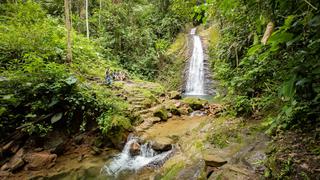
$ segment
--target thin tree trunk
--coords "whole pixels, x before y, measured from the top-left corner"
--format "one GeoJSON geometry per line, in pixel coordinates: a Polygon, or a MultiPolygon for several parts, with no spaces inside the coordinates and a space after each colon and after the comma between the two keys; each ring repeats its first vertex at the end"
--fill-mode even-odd
{"type": "Polygon", "coordinates": [[[88,0],[85,0],[86,12],[86,24],[87,38],[89,38],[89,28],[88,15],[88,0]]]}
{"type": "Polygon", "coordinates": [[[99,3],[99,29],[101,26],[101,16],[102,4],[102,0],[100,0],[99,3]]]}
{"type": "Polygon", "coordinates": [[[72,45],[71,40],[72,42],[71,32],[71,28],[70,13],[69,0],[64,0],[65,12],[65,21],[67,32],[67,54],[66,61],[67,63],[71,63],[72,61],[72,45]]]}

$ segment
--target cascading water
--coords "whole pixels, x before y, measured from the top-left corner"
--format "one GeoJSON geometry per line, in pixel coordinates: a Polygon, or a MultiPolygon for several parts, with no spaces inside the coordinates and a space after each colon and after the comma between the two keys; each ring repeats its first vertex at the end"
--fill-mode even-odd
{"type": "Polygon", "coordinates": [[[204,88],[204,57],[202,45],[201,40],[199,36],[195,34],[196,32],[196,28],[192,28],[190,33],[193,37],[193,50],[191,58],[189,65],[187,80],[185,92],[185,95],[205,95],[204,88]]]}
{"type": "Polygon", "coordinates": [[[102,173],[103,173],[110,176],[117,177],[121,172],[126,171],[133,171],[135,172],[144,167],[148,166],[152,167],[153,166],[161,165],[173,151],[174,150],[170,150],[165,152],[159,153],[155,151],[151,148],[151,144],[149,142],[145,143],[140,146],[140,154],[136,156],[131,155],[130,152],[131,145],[134,143],[138,143],[139,139],[138,138],[133,136],[129,136],[126,144],[123,150],[120,154],[113,158],[111,162],[107,164],[101,169],[102,173]]]}

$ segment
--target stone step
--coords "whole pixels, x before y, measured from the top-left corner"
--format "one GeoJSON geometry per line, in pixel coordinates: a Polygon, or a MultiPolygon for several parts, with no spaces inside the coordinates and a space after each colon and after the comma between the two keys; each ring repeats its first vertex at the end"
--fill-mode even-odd
{"type": "Polygon", "coordinates": [[[140,115],[144,115],[152,112],[152,110],[148,109],[143,109],[143,110],[136,112],[140,115]]]}

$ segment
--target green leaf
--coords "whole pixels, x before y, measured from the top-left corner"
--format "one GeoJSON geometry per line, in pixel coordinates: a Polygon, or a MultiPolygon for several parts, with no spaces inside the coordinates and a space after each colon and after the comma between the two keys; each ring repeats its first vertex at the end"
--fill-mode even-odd
{"type": "Polygon", "coordinates": [[[34,118],[38,116],[35,114],[30,113],[25,116],[27,118],[34,118]]]}
{"type": "Polygon", "coordinates": [[[52,124],[55,123],[61,119],[63,114],[62,113],[59,113],[55,114],[55,115],[51,117],[51,122],[52,124]]]}
{"type": "Polygon", "coordinates": [[[72,85],[76,83],[77,82],[77,78],[73,76],[70,76],[70,77],[65,80],[65,81],[68,85],[72,85]]]}
{"type": "Polygon", "coordinates": [[[5,100],[11,99],[12,96],[13,98],[13,94],[7,94],[9,95],[4,95],[3,98],[5,100]]]}

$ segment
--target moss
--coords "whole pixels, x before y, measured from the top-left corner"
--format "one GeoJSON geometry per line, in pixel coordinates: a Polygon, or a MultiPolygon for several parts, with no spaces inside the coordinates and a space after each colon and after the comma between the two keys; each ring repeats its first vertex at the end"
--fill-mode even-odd
{"type": "Polygon", "coordinates": [[[207,102],[208,101],[197,98],[191,97],[186,97],[188,98],[184,98],[182,101],[182,102],[187,104],[194,110],[199,110],[203,108],[203,105],[207,103],[207,102]]]}
{"type": "Polygon", "coordinates": [[[168,93],[170,94],[169,95],[171,99],[181,99],[181,93],[177,91],[172,91],[168,93]]]}
{"type": "Polygon", "coordinates": [[[161,120],[166,121],[168,118],[168,113],[166,109],[162,106],[163,107],[161,107],[156,110],[155,110],[153,115],[156,117],[159,117],[161,120]]]}
{"type": "Polygon", "coordinates": [[[199,141],[195,141],[193,144],[193,145],[197,150],[202,151],[204,150],[204,145],[202,141],[198,140],[199,141]]]}
{"type": "Polygon", "coordinates": [[[165,108],[171,113],[174,115],[180,116],[182,114],[180,110],[173,104],[167,104],[165,108]]]}
{"type": "Polygon", "coordinates": [[[237,119],[226,117],[221,117],[214,120],[214,126],[213,124],[214,129],[208,134],[207,135],[206,140],[220,148],[223,148],[227,146],[230,142],[234,142],[241,143],[242,141],[241,131],[243,128],[243,124],[241,120],[237,118],[237,119]]]}
{"type": "Polygon", "coordinates": [[[185,62],[187,58],[187,52],[188,54],[187,47],[188,43],[187,42],[188,38],[187,34],[181,33],[177,36],[177,37],[175,41],[168,49],[163,58],[165,63],[159,71],[161,72],[158,76],[157,81],[161,83],[166,89],[171,90],[175,90],[179,89],[181,84],[182,84],[183,78],[183,71],[185,66],[185,62]]]}
{"type": "Polygon", "coordinates": [[[160,179],[163,180],[170,180],[175,179],[175,178],[180,171],[181,170],[183,169],[185,165],[184,162],[181,161],[173,165],[167,169],[166,169],[164,174],[162,178],[160,179]]]}

